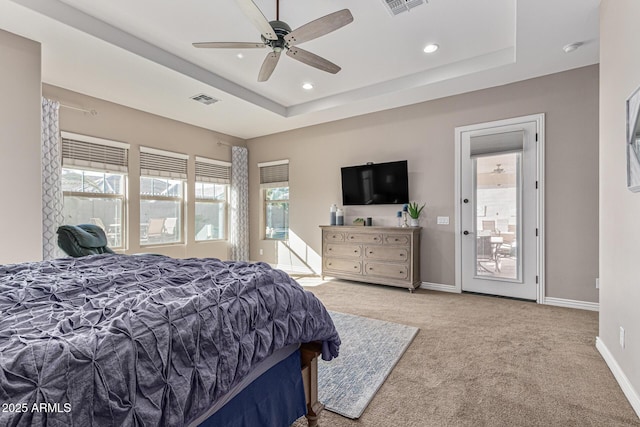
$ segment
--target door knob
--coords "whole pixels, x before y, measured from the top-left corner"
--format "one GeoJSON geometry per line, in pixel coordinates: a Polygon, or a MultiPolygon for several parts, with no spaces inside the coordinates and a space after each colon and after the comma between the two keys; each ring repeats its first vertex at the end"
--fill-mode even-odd
{"type": "Polygon", "coordinates": [[[464,204],[469,203],[469,201],[466,197],[464,200],[463,198],[463,203],[466,203],[464,204]]]}
{"type": "Polygon", "coordinates": [[[469,231],[466,230],[462,233],[465,235],[469,235],[470,234],[469,231]]]}

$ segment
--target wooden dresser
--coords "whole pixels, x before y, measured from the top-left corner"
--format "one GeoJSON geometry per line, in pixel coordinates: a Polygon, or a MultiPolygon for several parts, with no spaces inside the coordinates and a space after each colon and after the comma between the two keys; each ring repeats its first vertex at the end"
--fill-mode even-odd
{"type": "Polygon", "coordinates": [[[321,226],[322,232],[322,276],[328,276],[338,278],[407,288],[411,291],[420,285],[420,237],[421,227],[411,227],[403,228],[399,227],[333,226],[321,226]]]}

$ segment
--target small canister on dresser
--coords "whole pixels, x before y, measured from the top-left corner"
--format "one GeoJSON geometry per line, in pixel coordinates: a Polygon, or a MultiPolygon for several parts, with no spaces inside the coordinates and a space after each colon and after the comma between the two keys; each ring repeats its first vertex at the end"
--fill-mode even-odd
{"type": "Polygon", "coordinates": [[[340,226],[344,225],[344,213],[342,209],[338,208],[336,212],[336,225],[340,226]]]}
{"type": "Polygon", "coordinates": [[[337,208],[336,204],[332,204],[330,208],[330,225],[335,226],[336,224],[336,214],[337,208]]]}

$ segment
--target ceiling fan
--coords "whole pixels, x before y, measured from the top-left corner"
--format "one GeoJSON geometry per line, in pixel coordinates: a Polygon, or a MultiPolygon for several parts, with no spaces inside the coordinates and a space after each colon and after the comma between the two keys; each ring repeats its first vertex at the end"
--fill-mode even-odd
{"type": "Polygon", "coordinates": [[[502,168],[500,163],[496,164],[497,167],[491,172],[494,174],[500,174],[505,172],[506,171],[502,168]]]}
{"type": "Polygon", "coordinates": [[[262,43],[244,42],[206,42],[192,43],[195,48],[263,48],[268,47],[272,49],[265,59],[260,70],[258,77],[259,82],[267,81],[276,67],[282,51],[285,50],[288,56],[310,66],[314,67],[320,70],[334,74],[340,71],[341,67],[317,55],[297,47],[297,45],[314,39],[336,30],[352,22],[353,16],[349,10],[345,9],[332,13],[308,23],[292,31],[285,22],[279,20],[279,0],[276,0],[276,20],[268,21],[252,0],[235,0],[249,20],[261,33],[262,43]]]}

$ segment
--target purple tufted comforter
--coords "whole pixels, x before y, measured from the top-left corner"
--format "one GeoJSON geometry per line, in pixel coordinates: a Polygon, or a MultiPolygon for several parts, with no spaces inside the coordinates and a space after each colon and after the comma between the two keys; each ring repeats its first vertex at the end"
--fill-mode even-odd
{"type": "Polygon", "coordinates": [[[263,263],[225,262],[215,259],[174,259],[162,256],[98,255],[0,267],[0,425],[99,426],[178,426],[187,424],[209,408],[214,401],[248,373],[254,365],[278,349],[292,343],[322,341],[324,360],[337,356],[340,341],[332,321],[323,305],[286,274],[263,263]]]}

